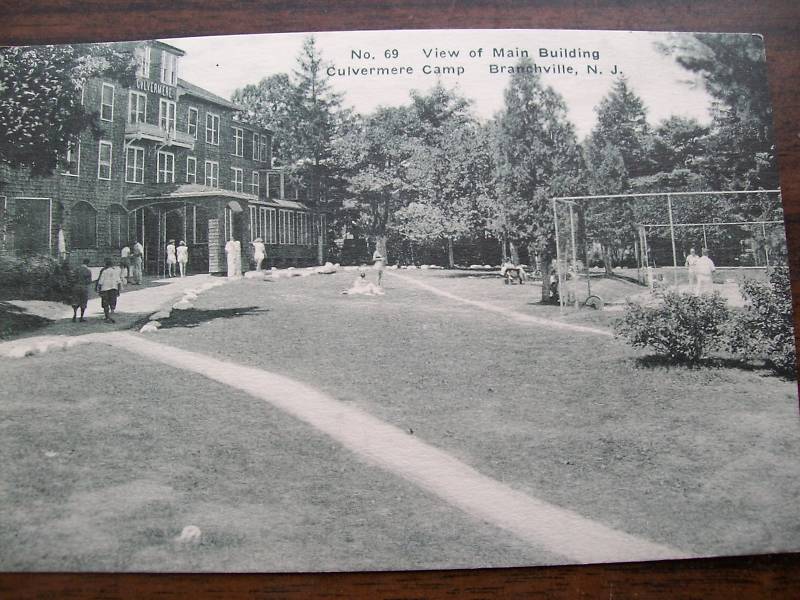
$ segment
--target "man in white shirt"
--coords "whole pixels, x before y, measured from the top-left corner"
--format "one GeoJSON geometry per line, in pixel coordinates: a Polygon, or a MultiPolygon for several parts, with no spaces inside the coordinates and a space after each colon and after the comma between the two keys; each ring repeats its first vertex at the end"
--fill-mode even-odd
{"type": "Polygon", "coordinates": [[[96,289],[100,294],[101,298],[101,302],[105,317],[105,322],[110,323],[116,322],[110,315],[115,311],[118,296],[121,291],[122,286],[122,282],[119,269],[115,268],[111,258],[106,258],[104,268],[101,270],[96,283],[96,289]]]}
{"type": "Polygon", "coordinates": [[[703,247],[702,256],[698,258],[695,264],[696,288],[695,293],[699,295],[713,292],[713,280],[712,275],[716,268],[713,262],[708,255],[708,249],[703,247]]]}
{"type": "Polygon", "coordinates": [[[688,280],[690,289],[694,289],[697,283],[696,274],[696,266],[697,262],[700,258],[696,253],[694,248],[690,248],[690,251],[686,258],[685,265],[688,270],[688,280]]]}

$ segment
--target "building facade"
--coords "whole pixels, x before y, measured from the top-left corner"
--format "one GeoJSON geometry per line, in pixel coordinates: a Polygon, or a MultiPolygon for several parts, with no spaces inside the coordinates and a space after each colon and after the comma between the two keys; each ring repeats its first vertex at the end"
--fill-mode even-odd
{"type": "Polygon", "coordinates": [[[158,41],[120,44],[137,57],[138,69],[133,86],[102,78],[87,80],[80,99],[87,111],[99,113],[99,136],[88,130],[81,134],[79,143],[69,149],[57,174],[49,177],[32,177],[23,171],[0,166],[0,206],[7,225],[0,234],[0,249],[20,255],[35,254],[66,255],[72,264],[88,258],[92,264],[101,264],[105,256],[118,256],[121,248],[138,240],[144,245],[146,270],[154,275],[164,272],[166,243],[184,240],[189,248],[190,272],[220,272],[225,270],[224,244],[229,240],[241,241],[245,269],[252,259],[251,241],[260,236],[268,248],[267,266],[318,264],[326,253],[326,215],[305,205],[296,193],[289,200],[283,170],[271,168],[272,132],[238,120],[242,108],[178,77],[182,50],[158,41]]]}

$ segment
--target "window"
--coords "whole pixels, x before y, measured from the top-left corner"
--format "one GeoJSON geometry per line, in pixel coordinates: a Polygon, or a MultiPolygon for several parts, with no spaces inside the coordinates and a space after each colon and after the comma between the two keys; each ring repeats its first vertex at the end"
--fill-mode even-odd
{"type": "Polygon", "coordinates": [[[128,146],[126,153],[126,162],[125,181],[129,183],[136,183],[140,184],[144,183],[144,147],[128,146]]]}
{"type": "Polygon", "coordinates": [[[187,133],[197,139],[198,127],[198,109],[189,106],[188,112],[187,133]]]}
{"type": "Polygon", "coordinates": [[[279,239],[279,244],[295,244],[294,217],[294,212],[287,210],[280,210],[279,215],[279,225],[278,229],[279,239]]]}
{"type": "Polygon", "coordinates": [[[260,214],[259,207],[250,204],[249,210],[250,220],[250,241],[252,241],[256,238],[261,236],[261,229],[260,214]]]}
{"type": "Polygon", "coordinates": [[[128,213],[121,205],[113,204],[108,208],[109,224],[109,242],[111,247],[119,249],[123,247],[129,243],[128,238],[128,213]]]}
{"type": "Polygon", "coordinates": [[[232,173],[232,189],[237,192],[243,192],[243,169],[235,167],[231,169],[232,173]]]}
{"type": "Polygon", "coordinates": [[[215,145],[219,145],[219,128],[220,120],[219,116],[211,113],[206,113],[206,143],[215,145]]]}
{"type": "Polygon", "coordinates": [[[234,145],[234,155],[240,157],[244,155],[244,133],[242,129],[237,127],[233,127],[234,145]]]}
{"type": "Polygon", "coordinates": [[[97,212],[88,202],[80,201],[72,207],[70,218],[70,240],[72,248],[89,248],[96,247],[97,221],[97,212]]]}
{"type": "Polygon", "coordinates": [[[146,94],[133,91],[129,91],[129,112],[128,119],[129,123],[146,123],[146,112],[147,98],[146,94]]]}
{"type": "Polygon", "coordinates": [[[112,149],[112,143],[108,141],[99,141],[98,162],[98,179],[105,180],[111,180],[112,149]]]}
{"type": "Polygon", "coordinates": [[[216,188],[219,187],[219,163],[215,161],[210,161],[206,160],[205,163],[205,185],[207,186],[216,188]]]}
{"type": "Polygon", "coordinates": [[[150,78],[151,60],[151,47],[147,46],[136,48],[135,55],[138,65],[136,74],[140,77],[145,78],[150,78]]]}
{"type": "Polygon", "coordinates": [[[188,156],[186,166],[186,183],[197,184],[197,163],[196,158],[192,156],[188,156]]]}
{"type": "Polygon", "coordinates": [[[234,240],[233,239],[234,232],[233,227],[233,212],[231,208],[225,206],[224,213],[224,237],[226,241],[234,240]]]}
{"type": "Polygon", "coordinates": [[[257,133],[253,133],[252,140],[253,138],[252,154],[252,158],[254,161],[259,159],[258,155],[259,141],[259,136],[257,133]]]}
{"type": "Polygon", "coordinates": [[[175,167],[175,154],[159,150],[157,160],[157,183],[174,183],[175,167]]]}
{"type": "Polygon", "coordinates": [[[269,244],[277,244],[277,228],[276,209],[270,207],[267,211],[267,237],[265,237],[265,242],[269,244]]]}
{"type": "Polygon", "coordinates": [[[260,173],[257,171],[253,171],[251,178],[251,193],[257,197],[259,197],[260,193],[260,173]]]}
{"type": "Polygon", "coordinates": [[[177,85],[178,71],[178,56],[162,50],[161,59],[161,82],[173,86],[177,85]]]}
{"type": "Polygon", "coordinates": [[[64,160],[65,161],[63,175],[75,176],[79,176],[80,164],[80,142],[78,142],[68,147],[64,160]]]}
{"type": "Polygon", "coordinates": [[[176,127],[176,103],[173,101],[161,98],[159,102],[159,125],[161,129],[174,132],[176,127]]]}
{"type": "Polygon", "coordinates": [[[308,226],[308,213],[297,213],[296,217],[297,219],[297,243],[301,245],[310,245],[310,238],[308,226]]]}
{"type": "Polygon", "coordinates": [[[193,242],[196,244],[201,244],[208,243],[208,214],[206,208],[202,206],[194,206],[192,211],[193,233],[193,242]]]}
{"type": "Polygon", "coordinates": [[[267,139],[268,139],[266,135],[259,135],[259,160],[262,162],[268,162],[268,148],[267,139]]]}
{"type": "Polygon", "coordinates": [[[110,84],[104,83],[102,84],[101,99],[101,109],[100,114],[101,120],[108,121],[113,121],[114,97],[114,86],[110,84]]]}

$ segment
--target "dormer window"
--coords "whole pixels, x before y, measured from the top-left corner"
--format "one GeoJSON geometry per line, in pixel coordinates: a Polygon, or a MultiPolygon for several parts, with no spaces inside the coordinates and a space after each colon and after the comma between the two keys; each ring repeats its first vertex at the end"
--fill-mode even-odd
{"type": "Polygon", "coordinates": [[[166,51],[162,51],[161,60],[161,82],[171,86],[177,85],[178,73],[178,56],[170,53],[166,51]]]}
{"type": "Polygon", "coordinates": [[[137,70],[137,76],[144,78],[149,78],[151,69],[151,47],[149,46],[136,47],[135,54],[138,65],[137,70]]]}

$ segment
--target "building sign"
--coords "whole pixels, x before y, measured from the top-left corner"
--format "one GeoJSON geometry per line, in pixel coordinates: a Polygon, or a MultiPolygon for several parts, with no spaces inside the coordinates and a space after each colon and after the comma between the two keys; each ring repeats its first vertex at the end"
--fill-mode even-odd
{"type": "Polygon", "coordinates": [[[136,83],[136,88],[142,91],[155,93],[170,99],[174,99],[176,90],[174,87],[170,86],[147,79],[137,78],[136,83]]]}
{"type": "Polygon", "coordinates": [[[209,263],[209,273],[216,273],[225,271],[224,261],[224,250],[221,244],[220,229],[220,224],[219,219],[208,219],[208,241],[209,263]]]}

